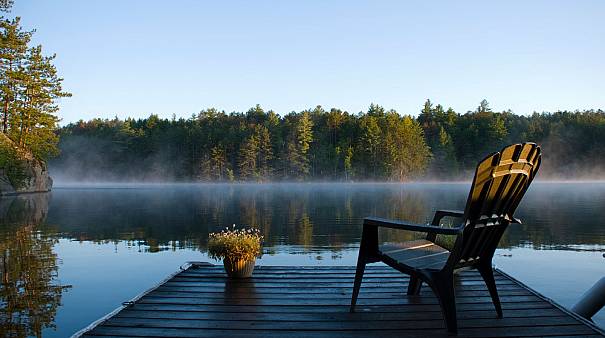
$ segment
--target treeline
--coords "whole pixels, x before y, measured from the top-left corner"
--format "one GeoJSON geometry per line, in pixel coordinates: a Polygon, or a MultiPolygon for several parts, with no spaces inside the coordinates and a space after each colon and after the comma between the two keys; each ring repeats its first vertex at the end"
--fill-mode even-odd
{"type": "Polygon", "coordinates": [[[246,180],[253,181],[322,179],[331,180],[348,180],[360,178],[383,180],[406,180],[423,171],[429,163],[430,151],[423,137],[423,132],[418,122],[409,116],[402,116],[393,111],[387,111],[373,104],[366,114],[353,115],[338,109],[327,111],[320,107],[282,116],[257,106],[244,113],[227,113],[213,109],[208,109],[189,119],[160,119],[155,114],[146,119],[106,120],[95,119],[87,122],[73,123],[61,129],[61,156],[53,162],[54,175],[64,174],[76,179],[162,179],[220,181],[246,180]]]}
{"type": "Polygon", "coordinates": [[[423,178],[444,179],[468,178],[469,173],[481,158],[509,143],[531,141],[541,144],[545,153],[541,177],[587,178],[599,175],[604,169],[605,112],[598,110],[534,114],[529,116],[516,115],[509,111],[494,113],[484,99],[475,110],[462,114],[427,101],[416,118],[372,104],[366,112],[353,114],[334,108],[327,110],[321,107],[284,115],[256,106],[244,113],[227,113],[211,108],[187,119],[160,119],[156,114],[144,119],[96,119],[69,124],[59,130],[61,155],[50,163],[52,175],[64,180],[121,181],[125,180],[182,181],[248,181],[261,182],[281,180],[390,181],[404,181],[423,178]]]}

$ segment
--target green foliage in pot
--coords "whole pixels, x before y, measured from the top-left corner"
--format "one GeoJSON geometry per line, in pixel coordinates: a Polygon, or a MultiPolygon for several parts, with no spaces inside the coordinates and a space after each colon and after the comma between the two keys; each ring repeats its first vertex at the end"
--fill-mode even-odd
{"type": "Polygon", "coordinates": [[[262,255],[262,243],[263,237],[257,229],[236,229],[234,224],[233,228],[229,228],[217,233],[212,233],[209,235],[208,248],[209,257],[217,260],[224,259],[234,262],[241,260],[250,261],[262,255]]]}

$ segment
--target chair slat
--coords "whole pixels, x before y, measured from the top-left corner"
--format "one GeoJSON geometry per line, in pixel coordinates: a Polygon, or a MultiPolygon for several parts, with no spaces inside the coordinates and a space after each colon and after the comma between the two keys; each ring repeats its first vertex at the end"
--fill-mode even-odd
{"type": "Polygon", "coordinates": [[[450,263],[456,266],[467,264],[470,259],[480,261],[483,256],[488,256],[496,249],[491,247],[498,242],[503,232],[495,228],[506,227],[513,218],[515,210],[534,177],[540,163],[540,151],[538,146],[532,143],[510,145],[498,153],[491,154],[478,164],[465,211],[465,227],[463,239],[450,263]]]}

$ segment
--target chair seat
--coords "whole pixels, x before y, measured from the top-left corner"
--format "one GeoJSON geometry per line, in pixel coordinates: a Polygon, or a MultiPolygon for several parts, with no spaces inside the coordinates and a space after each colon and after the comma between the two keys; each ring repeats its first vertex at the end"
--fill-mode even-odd
{"type": "Polygon", "coordinates": [[[380,253],[389,257],[399,263],[417,269],[434,269],[439,270],[443,268],[449,257],[450,252],[446,249],[432,242],[425,239],[421,239],[400,243],[386,243],[380,246],[379,249],[380,253]]]}

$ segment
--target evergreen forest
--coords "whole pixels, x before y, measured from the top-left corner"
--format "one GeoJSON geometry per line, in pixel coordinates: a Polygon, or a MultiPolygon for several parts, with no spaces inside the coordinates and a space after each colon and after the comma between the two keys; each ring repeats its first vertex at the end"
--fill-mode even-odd
{"type": "Polygon", "coordinates": [[[51,169],[60,179],[102,181],[200,181],[217,182],[240,181],[258,182],[283,181],[371,181],[451,180],[469,179],[476,163],[489,153],[511,143],[532,141],[542,145],[544,160],[541,179],[589,179],[605,169],[605,112],[601,110],[565,111],[519,115],[510,111],[494,112],[486,100],[481,101],[475,110],[462,113],[427,100],[415,116],[399,113],[372,103],[367,111],[352,114],[337,108],[325,109],[320,106],[299,112],[282,114],[256,106],[245,112],[228,113],[212,108],[203,110],[190,118],[161,119],[155,114],[143,119],[96,119],[68,124],[59,130],[61,155],[51,161],[51,169]]]}

